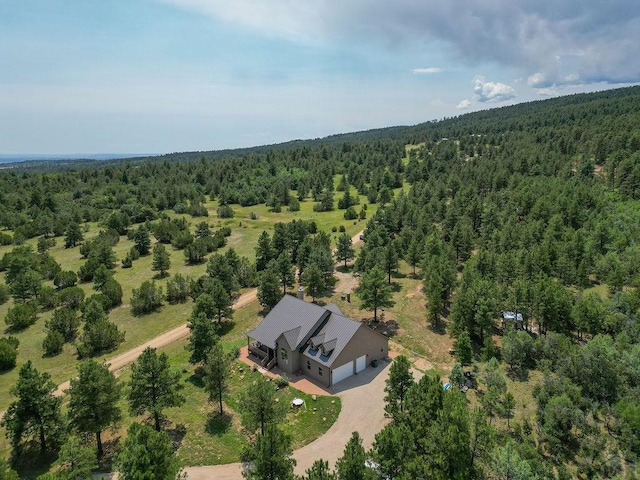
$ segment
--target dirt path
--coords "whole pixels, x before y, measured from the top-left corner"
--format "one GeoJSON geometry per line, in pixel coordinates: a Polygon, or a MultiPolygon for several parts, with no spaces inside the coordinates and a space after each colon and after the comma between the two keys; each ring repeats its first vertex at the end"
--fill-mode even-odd
{"type": "MultiPolygon", "coordinates": [[[[109,364],[109,369],[117,374],[120,370],[136,360],[147,347],[156,348],[161,348],[188,337],[190,333],[186,323],[166,332],[128,351],[109,359],[104,362],[109,364]]],[[[239,296],[233,306],[235,311],[250,304],[257,300],[257,289],[253,289],[239,296]]],[[[70,386],[70,381],[66,381],[58,386],[55,395],[61,396],[70,386]]]]}

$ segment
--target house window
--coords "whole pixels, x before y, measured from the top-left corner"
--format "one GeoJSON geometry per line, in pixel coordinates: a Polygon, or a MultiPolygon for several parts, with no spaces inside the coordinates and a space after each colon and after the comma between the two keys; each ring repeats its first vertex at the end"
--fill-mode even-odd
{"type": "Polygon", "coordinates": [[[311,370],[309,369],[311,369],[311,365],[309,360],[307,360],[307,369],[311,370]]]}
{"type": "Polygon", "coordinates": [[[286,361],[288,358],[288,351],[286,349],[282,348],[280,352],[281,354],[281,359],[286,361]]]}
{"type": "Polygon", "coordinates": [[[318,372],[319,376],[322,376],[323,375],[323,371],[321,367],[319,367],[318,372]]]}

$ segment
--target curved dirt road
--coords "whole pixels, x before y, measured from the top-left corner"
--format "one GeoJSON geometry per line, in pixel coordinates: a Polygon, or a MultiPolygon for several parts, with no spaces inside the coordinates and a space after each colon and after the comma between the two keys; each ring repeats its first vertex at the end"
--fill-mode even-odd
{"type": "MultiPolygon", "coordinates": [[[[135,361],[147,347],[156,348],[161,348],[189,336],[190,331],[186,323],[166,332],[132,349],[105,361],[109,366],[110,371],[117,373],[122,368],[135,361]]],[[[233,309],[237,310],[246,306],[257,300],[257,291],[255,288],[239,296],[233,305],[233,309]]],[[[59,396],[64,394],[65,390],[68,390],[70,386],[70,381],[66,381],[58,386],[55,394],[59,396]]]]}
{"type": "MultiPolygon", "coordinates": [[[[384,390],[385,382],[388,377],[389,364],[375,368],[370,367],[356,375],[342,381],[336,387],[336,394],[341,398],[342,404],[339,416],[335,422],[326,433],[311,443],[295,451],[294,456],[297,462],[295,472],[300,475],[310,468],[314,461],[321,458],[328,461],[331,468],[335,466],[336,460],[342,456],[346,444],[350,438],[353,431],[358,431],[363,441],[366,450],[370,447],[377,433],[385,426],[388,421],[384,416],[384,390]]],[[[188,480],[242,480],[242,468],[240,463],[222,465],[191,467],[185,468],[188,480]]]]}

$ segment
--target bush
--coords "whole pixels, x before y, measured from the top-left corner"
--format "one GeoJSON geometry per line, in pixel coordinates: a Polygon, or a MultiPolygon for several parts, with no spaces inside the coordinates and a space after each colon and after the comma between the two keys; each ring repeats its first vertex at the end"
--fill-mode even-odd
{"type": "Polygon", "coordinates": [[[26,303],[24,304],[17,304],[9,310],[5,319],[5,322],[11,330],[22,330],[34,324],[37,321],[36,310],[31,304],[26,303]]]}
{"type": "Polygon", "coordinates": [[[85,293],[81,288],[76,286],[77,287],[69,287],[62,290],[58,293],[60,304],[68,307],[74,310],[78,310],[83,302],[85,297],[85,293]]]}
{"type": "Polygon", "coordinates": [[[331,230],[333,233],[337,232],[337,228],[336,226],[332,226],[331,230]]]}
{"type": "Polygon", "coordinates": [[[80,320],[76,311],[68,307],[63,307],[53,312],[52,318],[46,322],[45,327],[48,333],[56,332],[62,334],[63,341],[72,342],[76,337],[77,333],[77,329],[80,323],[80,320]]]}
{"type": "Polygon", "coordinates": [[[46,356],[50,357],[58,355],[62,352],[65,341],[63,336],[60,332],[56,331],[50,331],[47,335],[43,341],[43,348],[46,356]]]}
{"type": "Polygon", "coordinates": [[[259,215],[255,212],[251,211],[253,212],[250,212],[250,219],[253,220],[257,220],[259,219],[259,215]]]}
{"type": "Polygon", "coordinates": [[[184,203],[178,202],[180,203],[176,203],[173,208],[174,212],[178,214],[183,214],[187,212],[187,207],[184,203]]]}
{"type": "Polygon", "coordinates": [[[0,338],[0,371],[6,371],[11,369],[15,367],[16,363],[17,355],[17,345],[14,345],[14,342],[7,338],[0,338]]]}
{"type": "Polygon", "coordinates": [[[72,271],[62,271],[55,275],[53,281],[54,285],[59,288],[62,289],[69,287],[75,286],[78,280],[77,274],[72,271]]]}
{"type": "Polygon", "coordinates": [[[131,310],[133,315],[137,316],[150,313],[158,309],[162,304],[163,295],[162,288],[156,286],[155,282],[146,281],[141,284],[140,289],[133,289],[131,301],[131,310]]]}
{"type": "Polygon", "coordinates": [[[300,211],[300,204],[299,200],[295,197],[291,196],[289,200],[288,210],[291,212],[295,212],[300,211]]]}
{"type": "Polygon", "coordinates": [[[217,212],[218,218],[233,218],[234,216],[234,212],[230,205],[223,205],[218,208],[217,212]]]}
{"type": "Polygon", "coordinates": [[[122,259],[121,264],[122,268],[124,269],[131,268],[133,263],[133,259],[131,258],[130,254],[128,254],[122,259]]]}
{"type": "Polygon", "coordinates": [[[187,301],[190,291],[189,278],[185,277],[180,274],[176,274],[174,277],[168,280],[166,286],[167,290],[166,295],[166,299],[170,304],[183,303],[187,301]]]}
{"type": "Polygon", "coordinates": [[[354,220],[358,218],[358,214],[352,205],[348,207],[344,214],[344,219],[349,220],[354,220]]]}
{"type": "Polygon", "coordinates": [[[108,280],[104,283],[100,289],[100,291],[103,295],[109,299],[107,310],[113,308],[122,304],[122,299],[123,293],[121,285],[113,278],[108,280]]]}
{"type": "Polygon", "coordinates": [[[346,231],[344,225],[340,225],[339,227],[339,231],[340,233],[344,233],[346,231]]]}
{"type": "Polygon", "coordinates": [[[119,331],[115,324],[107,320],[99,320],[92,323],[86,323],[81,342],[77,349],[79,358],[84,358],[115,350],[124,339],[125,334],[119,331]]]}
{"type": "Polygon", "coordinates": [[[42,309],[46,311],[54,308],[58,305],[59,299],[57,294],[54,288],[49,286],[44,286],[40,288],[38,296],[38,301],[42,309]]]}
{"type": "Polygon", "coordinates": [[[0,245],[11,245],[13,242],[13,237],[9,234],[4,233],[0,233],[0,245]]]}

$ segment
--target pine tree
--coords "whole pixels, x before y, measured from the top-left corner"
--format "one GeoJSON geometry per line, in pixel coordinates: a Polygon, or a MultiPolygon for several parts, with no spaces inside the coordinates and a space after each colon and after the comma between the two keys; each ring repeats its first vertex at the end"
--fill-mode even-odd
{"type": "Polygon", "coordinates": [[[410,364],[408,359],[405,355],[401,355],[394,359],[389,371],[389,376],[386,382],[385,391],[387,394],[385,397],[385,414],[398,422],[404,412],[404,401],[406,393],[415,382],[410,371],[410,364]]]}
{"type": "Polygon", "coordinates": [[[243,476],[250,480],[294,480],[293,469],[297,461],[292,457],[292,442],[291,437],[280,430],[276,425],[271,424],[266,426],[264,432],[258,435],[254,446],[250,452],[251,462],[251,467],[243,472],[243,476]]]}
{"type": "Polygon", "coordinates": [[[219,405],[220,416],[223,412],[223,396],[228,390],[228,384],[230,372],[230,364],[229,355],[225,352],[220,344],[215,344],[210,350],[207,357],[205,365],[205,375],[204,377],[205,389],[209,394],[209,400],[213,402],[217,401],[219,405]]]}
{"type": "Polygon", "coordinates": [[[157,243],[153,249],[153,253],[152,270],[160,273],[157,274],[161,277],[164,277],[170,268],[171,264],[170,259],[170,255],[166,248],[163,244],[157,243]]]}
{"type": "Polygon", "coordinates": [[[173,451],[173,446],[170,438],[166,432],[155,431],[149,426],[132,423],[128,430],[126,438],[116,462],[120,480],[138,480],[142,479],[165,480],[178,480],[180,468],[179,462],[173,451]]]}
{"type": "Polygon", "coordinates": [[[335,256],[338,261],[344,261],[344,267],[347,268],[347,262],[355,258],[355,251],[353,247],[353,243],[351,238],[348,234],[344,233],[338,237],[335,256]]]}
{"type": "Polygon", "coordinates": [[[69,392],[70,397],[69,406],[69,416],[71,425],[80,433],[95,433],[98,458],[103,456],[103,447],[101,437],[101,433],[105,428],[116,425],[121,420],[121,412],[118,405],[121,390],[115,376],[106,365],[101,365],[92,360],[81,362],[78,368],[78,377],[71,380],[69,392]]]}
{"type": "Polygon", "coordinates": [[[65,234],[65,248],[69,248],[74,247],[83,240],[83,234],[80,225],[76,222],[71,222],[68,227],[65,234]]]}
{"type": "Polygon", "coordinates": [[[366,455],[364,448],[362,444],[362,440],[357,431],[354,431],[346,446],[342,457],[337,460],[336,467],[338,478],[346,480],[363,480],[367,479],[367,469],[365,465],[366,455]]]}
{"type": "Polygon", "coordinates": [[[166,408],[180,406],[185,402],[185,398],[181,395],[180,372],[171,372],[168,361],[168,356],[164,353],[157,355],[156,350],[151,348],[147,347],[140,356],[137,361],[132,364],[131,378],[129,383],[128,402],[132,414],[139,415],[147,411],[152,414],[156,431],[160,431],[162,411],[166,408]]]}
{"type": "Polygon", "coordinates": [[[267,311],[274,307],[282,297],[279,282],[278,274],[272,268],[267,268],[259,273],[258,278],[257,296],[260,303],[267,311]]]}
{"type": "Polygon", "coordinates": [[[387,282],[384,273],[377,265],[369,270],[364,274],[356,291],[361,299],[361,309],[374,310],[374,321],[377,321],[377,309],[384,307],[389,308],[395,304],[392,298],[393,294],[391,286],[387,282]]]}

